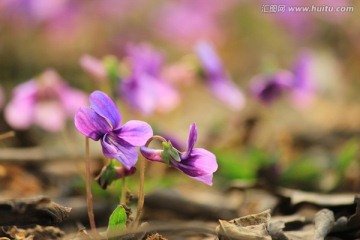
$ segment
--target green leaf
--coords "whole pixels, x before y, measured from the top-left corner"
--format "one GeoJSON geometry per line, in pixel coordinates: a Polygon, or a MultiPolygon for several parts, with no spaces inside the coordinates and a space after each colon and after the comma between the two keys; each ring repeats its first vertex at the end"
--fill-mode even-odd
{"type": "Polygon", "coordinates": [[[291,163],[291,165],[286,169],[284,171],[281,177],[280,181],[282,185],[295,187],[301,186],[303,190],[311,190],[315,188],[314,184],[318,183],[324,170],[322,169],[320,164],[314,158],[303,157],[291,163]]]}
{"type": "Polygon", "coordinates": [[[218,173],[223,177],[228,180],[238,179],[247,180],[252,180],[256,179],[256,173],[258,168],[258,164],[250,158],[244,152],[233,149],[228,149],[224,150],[218,150],[214,152],[217,157],[218,163],[221,167],[218,173]]]}
{"type": "Polygon", "coordinates": [[[118,205],[117,207],[110,216],[109,218],[108,229],[108,234],[116,233],[120,232],[126,228],[127,215],[125,210],[123,206],[122,205],[118,205]]]}
{"type": "Polygon", "coordinates": [[[354,139],[347,141],[342,148],[337,158],[337,171],[339,174],[343,174],[346,170],[352,161],[355,160],[358,153],[360,149],[359,148],[359,142],[354,139]]]}

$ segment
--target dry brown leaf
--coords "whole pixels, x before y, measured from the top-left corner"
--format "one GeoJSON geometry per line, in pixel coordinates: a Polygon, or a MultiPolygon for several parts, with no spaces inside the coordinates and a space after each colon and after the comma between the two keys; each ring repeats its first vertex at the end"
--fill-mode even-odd
{"type": "Polygon", "coordinates": [[[37,198],[32,198],[16,199],[4,201],[0,201],[0,225],[4,226],[8,226],[17,225],[17,226],[33,224],[38,224],[47,225],[61,222],[68,218],[71,208],[60,205],[52,201],[48,198],[44,197],[35,197],[37,198]]]}
{"type": "Polygon", "coordinates": [[[221,240],[271,240],[271,237],[268,232],[267,228],[269,221],[271,217],[270,210],[266,210],[266,211],[256,214],[246,216],[229,221],[219,220],[220,224],[216,230],[218,234],[218,238],[221,240]]]}

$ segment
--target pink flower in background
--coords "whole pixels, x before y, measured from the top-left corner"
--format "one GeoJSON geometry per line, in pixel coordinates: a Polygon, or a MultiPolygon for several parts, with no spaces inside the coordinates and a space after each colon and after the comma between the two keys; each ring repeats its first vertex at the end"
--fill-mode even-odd
{"type": "Polygon", "coordinates": [[[19,85],[13,90],[10,102],[6,105],[5,112],[5,118],[9,125],[15,129],[29,129],[32,125],[36,125],[46,130],[52,132],[61,131],[65,126],[66,119],[73,117],[76,111],[79,107],[87,102],[86,95],[82,92],[72,88],[60,77],[56,71],[52,70],[47,70],[37,77],[19,85]]]}
{"type": "Polygon", "coordinates": [[[233,81],[231,79],[229,75],[224,68],[222,63],[215,50],[211,44],[207,42],[199,42],[196,46],[196,52],[199,58],[203,73],[209,87],[211,91],[217,98],[223,102],[229,107],[234,110],[238,110],[242,109],[245,103],[245,98],[243,94],[233,81]]]}
{"type": "Polygon", "coordinates": [[[143,114],[148,115],[153,113],[156,111],[161,113],[169,111],[173,109],[179,104],[180,98],[177,91],[166,81],[162,77],[160,72],[163,65],[163,58],[161,54],[157,52],[145,43],[140,45],[129,45],[127,49],[127,57],[129,61],[131,72],[129,76],[123,78],[119,87],[119,95],[132,107],[143,114]]]}
{"type": "Polygon", "coordinates": [[[84,71],[88,73],[93,79],[99,82],[102,82],[106,80],[107,76],[107,72],[105,67],[102,61],[92,56],[85,54],[87,55],[83,55],[80,59],[80,65],[84,71]]]}

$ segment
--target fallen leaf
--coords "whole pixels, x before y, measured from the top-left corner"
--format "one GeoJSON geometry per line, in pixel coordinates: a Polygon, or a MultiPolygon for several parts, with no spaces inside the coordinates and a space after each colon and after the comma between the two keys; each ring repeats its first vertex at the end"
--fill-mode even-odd
{"type": "Polygon", "coordinates": [[[267,227],[271,217],[270,210],[266,210],[266,211],[256,214],[246,216],[229,221],[219,220],[220,224],[216,230],[218,234],[218,238],[221,240],[271,240],[271,237],[268,232],[267,227]]]}

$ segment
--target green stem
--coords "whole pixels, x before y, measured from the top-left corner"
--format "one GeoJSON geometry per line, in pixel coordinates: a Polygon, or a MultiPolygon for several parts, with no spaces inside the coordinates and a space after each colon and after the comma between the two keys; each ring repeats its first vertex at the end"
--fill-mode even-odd
{"type": "Polygon", "coordinates": [[[88,214],[91,230],[95,240],[98,240],[97,235],[95,222],[94,218],[93,207],[92,197],[91,186],[91,168],[90,155],[89,138],[85,137],[85,164],[86,184],[86,188],[87,204],[88,214]]]}
{"type": "Polygon", "coordinates": [[[124,166],[122,171],[123,171],[122,185],[121,190],[120,204],[126,205],[126,183],[125,178],[126,180],[125,173],[126,170],[124,166]]]}
{"type": "MultiPolygon", "coordinates": [[[[146,162],[144,157],[140,154],[139,163],[140,164],[139,169],[139,185],[138,202],[137,211],[134,223],[134,225],[133,225],[135,229],[139,226],[139,223],[143,209],[144,201],[144,188],[145,172],[145,168],[146,162]]],[[[149,147],[147,146],[154,140],[158,140],[162,142],[166,141],[163,137],[155,135],[156,136],[153,136],[146,142],[145,147],[149,147]]]]}
{"type": "Polygon", "coordinates": [[[145,170],[145,160],[143,156],[141,154],[139,159],[140,163],[139,170],[140,177],[139,181],[139,185],[138,202],[137,210],[134,226],[135,230],[139,225],[140,218],[143,210],[144,200],[144,188],[145,170]]]}

